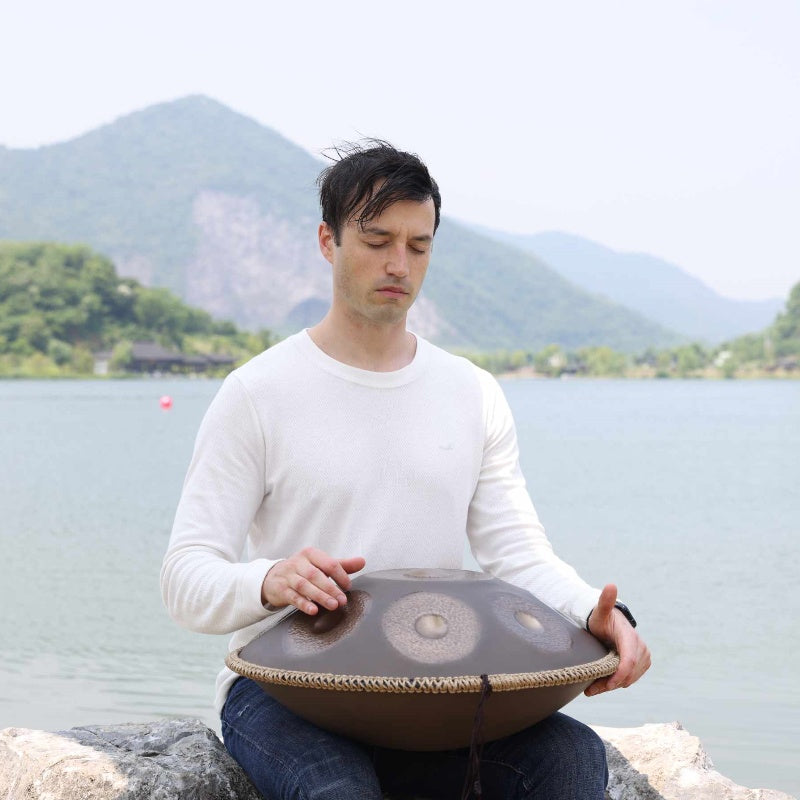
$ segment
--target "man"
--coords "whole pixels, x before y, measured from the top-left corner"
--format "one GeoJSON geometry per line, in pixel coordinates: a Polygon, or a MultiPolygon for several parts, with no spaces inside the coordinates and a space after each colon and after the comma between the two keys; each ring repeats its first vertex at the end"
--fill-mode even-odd
{"type": "MultiPolygon", "coordinates": [[[[609,584],[600,594],[555,556],[533,509],[518,464],[516,437],[509,409],[495,380],[465,360],[449,355],[408,331],[406,316],[423,283],[439,221],[441,195],[423,162],[380,141],[353,148],[320,175],[321,222],[318,233],[320,250],[332,268],[333,300],[322,322],[276,345],[229,375],[210,407],[199,432],[162,571],[162,593],[172,616],[188,628],[209,633],[235,632],[230,646],[237,648],[280,619],[283,610],[293,606],[308,615],[345,605],[351,575],[368,565],[371,570],[408,567],[460,568],[465,533],[478,562],[489,573],[532,591],[618,650],[622,659],[617,673],[590,686],[588,695],[632,684],[649,667],[649,652],[616,604],[616,588],[609,584]]],[[[288,712],[252,682],[224,669],[217,680],[217,701],[226,746],[266,798],[380,799],[385,792],[447,798],[459,796],[467,764],[467,752],[409,753],[370,747],[321,730],[288,712]]],[[[602,798],[607,777],[604,748],[591,729],[558,713],[523,732],[484,746],[481,778],[486,798],[602,798]]]]}

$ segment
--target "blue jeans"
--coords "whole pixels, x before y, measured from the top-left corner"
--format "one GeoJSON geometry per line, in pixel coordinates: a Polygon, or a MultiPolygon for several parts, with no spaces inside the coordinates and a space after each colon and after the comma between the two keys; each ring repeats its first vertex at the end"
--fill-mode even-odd
{"type": "MultiPolygon", "coordinates": [[[[411,752],[368,746],[321,729],[293,714],[249,679],[239,678],[231,689],[223,709],[221,727],[226,748],[239,763],[266,800],[382,800],[385,794],[394,798],[413,797],[429,800],[460,800],[468,763],[468,749],[437,752],[411,752]]],[[[608,776],[604,744],[590,728],[558,712],[542,722],[512,736],[484,744],[480,772],[484,800],[603,800],[608,776]]]]}

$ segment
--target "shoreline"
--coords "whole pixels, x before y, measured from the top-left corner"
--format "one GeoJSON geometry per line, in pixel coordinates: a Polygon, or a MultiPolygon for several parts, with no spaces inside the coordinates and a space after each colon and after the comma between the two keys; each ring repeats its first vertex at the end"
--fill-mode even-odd
{"type": "Polygon", "coordinates": [[[661,375],[650,372],[638,370],[632,370],[623,374],[598,374],[594,375],[565,373],[558,375],[549,375],[538,372],[529,367],[523,367],[516,370],[507,370],[492,374],[498,379],[507,380],[519,380],[523,379],[555,381],[560,380],[577,380],[584,381],[607,380],[680,381],[748,381],[752,380],[769,381],[793,381],[800,380],[800,372],[776,371],[750,371],[746,373],[729,376],[721,374],[715,369],[696,374],[684,375],[661,375]]]}
{"type": "MultiPolygon", "coordinates": [[[[638,368],[619,373],[590,374],[565,372],[557,375],[551,375],[536,371],[533,367],[525,366],[517,369],[494,372],[488,371],[498,380],[545,380],[549,381],[564,380],[610,380],[699,381],[800,381],[800,371],[776,369],[747,370],[733,375],[726,375],[716,368],[710,368],[690,374],[660,374],[655,371],[638,368]]],[[[223,380],[227,374],[189,373],[125,373],[102,375],[90,373],[82,373],[52,375],[16,373],[0,374],[0,381],[50,381],[54,382],[73,381],[93,381],[180,380],[192,381],[203,380],[223,380]]]]}

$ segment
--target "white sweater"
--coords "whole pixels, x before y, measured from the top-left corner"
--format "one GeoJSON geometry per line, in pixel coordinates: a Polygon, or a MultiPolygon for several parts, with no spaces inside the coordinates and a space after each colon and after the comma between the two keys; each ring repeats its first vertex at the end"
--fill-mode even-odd
{"type": "MultiPolygon", "coordinates": [[[[582,626],[600,595],[554,554],[530,500],[518,464],[517,440],[511,414],[498,383],[487,373],[419,338],[414,361],[397,372],[370,372],[337,362],[319,349],[304,331],[263,352],[227,377],[208,410],[199,431],[161,572],[162,597],[171,615],[181,625],[202,633],[232,633],[231,650],[240,647],[287,613],[267,610],[261,603],[261,583],[271,565],[311,544],[336,557],[365,556],[366,571],[410,567],[461,568],[465,534],[480,567],[497,577],[529,590],[582,626]]],[[[235,675],[225,667],[218,677],[215,707],[220,711],[235,675]]]]}

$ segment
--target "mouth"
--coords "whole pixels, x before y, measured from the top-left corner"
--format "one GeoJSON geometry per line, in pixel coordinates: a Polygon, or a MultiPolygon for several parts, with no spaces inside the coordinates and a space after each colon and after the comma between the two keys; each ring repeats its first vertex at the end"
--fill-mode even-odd
{"type": "Polygon", "coordinates": [[[376,291],[380,294],[390,297],[400,297],[409,294],[408,290],[401,286],[393,285],[379,287],[376,291]]]}

